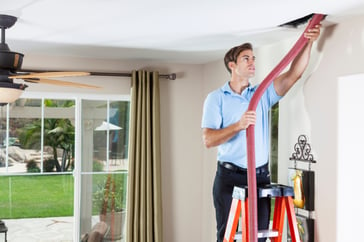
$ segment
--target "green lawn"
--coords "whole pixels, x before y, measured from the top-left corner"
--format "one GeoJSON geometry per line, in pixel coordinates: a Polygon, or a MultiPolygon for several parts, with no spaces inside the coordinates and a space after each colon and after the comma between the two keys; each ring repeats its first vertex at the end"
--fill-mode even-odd
{"type": "MultiPolygon", "coordinates": [[[[0,176],[0,219],[19,218],[35,218],[48,217],[73,216],[73,210],[74,182],[72,174],[53,175],[36,175],[14,176],[0,176]]],[[[113,177],[115,180],[116,186],[122,189],[122,195],[121,202],[123,207],[125,207],[126,201],[126,195],[127,173],[121,174],[114,174],[113,177]]],[[[104,187],[104,183],[107,176],[106,174],[92,174],[93,193],[99,189],[104,187]]],[[[99,214],[99,209],[94,208],[93,213],[95,214],[99,214]]]]}
{"type": "Polygon", "coordinates": [[[65,175],[46,175],[24,176],[0,176],[0,218],[25,218],[48,217],[69,216],[73,216],[73,195],[74,185],[72,175],[69,174],[65,175]]]}

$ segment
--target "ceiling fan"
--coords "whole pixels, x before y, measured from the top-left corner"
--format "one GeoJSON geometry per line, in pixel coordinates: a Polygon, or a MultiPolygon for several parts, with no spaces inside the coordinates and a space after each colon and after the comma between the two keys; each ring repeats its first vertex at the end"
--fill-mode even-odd
{"type": "Polygon", "coordinates": [[[5,30],[13,26],[17,22],[17,17],[9,15],[0,14],[1,41],[0,46],[0,103],[4,104],[15,101],[27,87],[25,83],[20,84],[14,82],[14,79],[21,79],[26,82],[35,83],[42,83],[63,86],[68,86],[84,88],[100,88],[97,86],[66,81],[56,80],[51,79],[53,78],[82,76],[90,75],[90,72],[51,72],[29,73],[20,72],[24,55],[21,53],[11,51],[5,41],[5,30]]]}

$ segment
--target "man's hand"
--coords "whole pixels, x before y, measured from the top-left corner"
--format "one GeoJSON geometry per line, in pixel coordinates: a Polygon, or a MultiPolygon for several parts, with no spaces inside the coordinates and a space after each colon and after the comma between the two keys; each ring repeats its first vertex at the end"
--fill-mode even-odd
{"type": "Polygon", "coordinates": [[[316,25],[312,28],[308,29],[304,34],[304,37],[308,39],[308,40],[312,42],[318,39],[318,38],[320,34],[320,32],[321,24],[317,24],[319,25],[316,25]]]}
{"type": "Polygon", "coordinates": [[[239,125],[241,129],[246,129],[250,126],[248,125],[255,125],[256,119],[256,112],[254,111],[246,111],[242,116],[239,122],[239,125]]]}
{"type": "Polygon", "coordinates": [[[254,111],[248,111],[244,113],[239,121],[229,126],[222,129],[216,129],[204,128],[203,131],[203,139],[204,143],[207,148],[214,147],[226,142],[234,136],[239,132],[244,129],[246,129],[251,125],[255,125],[256,119],[256,112],[254,111]]]}

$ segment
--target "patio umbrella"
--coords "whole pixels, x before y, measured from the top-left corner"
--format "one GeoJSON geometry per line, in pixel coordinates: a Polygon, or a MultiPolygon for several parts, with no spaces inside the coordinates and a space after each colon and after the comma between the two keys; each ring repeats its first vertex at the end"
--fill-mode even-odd
{"type": "Polygon", "coordinates": [[[105,121],[103,121],[102,124],[95,128],[95,131],[101,131],[114,130],[118,130],[122,129],[122,128],[116,125],[109,123],[105,121]]]}

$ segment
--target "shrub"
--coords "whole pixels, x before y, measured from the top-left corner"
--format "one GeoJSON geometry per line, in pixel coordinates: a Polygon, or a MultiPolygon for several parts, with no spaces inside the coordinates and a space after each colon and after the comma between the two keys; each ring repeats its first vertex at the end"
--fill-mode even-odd
{"type": "Polygon", "coordinates": [[[95,160],[93,162],[93,170],[94,172],[98,172],[103,171],[104,165],[103,166],[102,162],[95,160]]]}
{"type": "Polygon", "coordinates": [[[40,169],[37,164],[36,161],[32,160],[30,160],[27,164],[26,166],[28,174],[29,173],[39,173],[40,171],[40,169]]]}
{"type": "Polygon", "coordinates": [[[46,159],[48,160],[44,160],[43,165],[43,170],[46,172],[52,172],[54,170],[55,164],[55,160],[53,159],[46,159]]]}
{"type": "Polygon", "coordinates": [[[106,180],[102,181],[97,184],[96,189],[93,194],[93,205],[94,211],[99,211],[100,214],[104,215],[108,212],[116,211],[116,212],[125,210],[124,197],[124,192],[125,182],[123,174],[114,176],[108,173],[106,180]]]}

